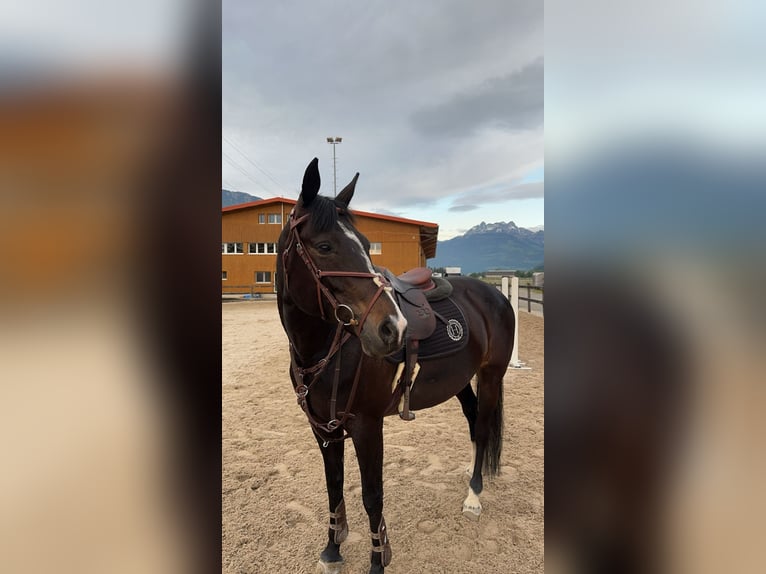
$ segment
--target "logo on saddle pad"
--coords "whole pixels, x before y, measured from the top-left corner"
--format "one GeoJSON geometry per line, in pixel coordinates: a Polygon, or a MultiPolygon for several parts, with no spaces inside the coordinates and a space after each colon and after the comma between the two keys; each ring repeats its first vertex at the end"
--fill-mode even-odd
{"type": "Polygon", "coordinates": [[[453,319],[449,319],[446,327],[447,335],[454,341],[458,341],[462,339],[463,335],[463,327],[457,320],[453,319]]]}

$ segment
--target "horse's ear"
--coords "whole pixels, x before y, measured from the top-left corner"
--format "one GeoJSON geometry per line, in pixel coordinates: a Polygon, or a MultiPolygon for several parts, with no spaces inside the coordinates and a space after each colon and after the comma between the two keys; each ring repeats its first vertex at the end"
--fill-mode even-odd
{"type": "Polygon", "coordinates": [[[306,169],[304,175],[300,197],[302,204],[306,207],[310,205],[317,195],[320,187],[320,177],[318,167],[318,158],[315,157],[309,164],[306,169]]]}
{"type": "Polygon", "coordinates": [[[359,173],[357,172],[349,184],[337,195],[336,200],[343,203],[347,208],[353,196],[355,190],[355,186],[359,176],[359,173]]]}

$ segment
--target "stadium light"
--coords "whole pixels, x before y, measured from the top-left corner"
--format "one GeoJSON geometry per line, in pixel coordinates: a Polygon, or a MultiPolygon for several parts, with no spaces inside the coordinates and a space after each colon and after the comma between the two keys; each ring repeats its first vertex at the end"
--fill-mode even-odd
{"type": "Polygon", "coordinates": [[[326,137],[327,142],[333,146],[333,170],[334,192],[334,196],[337,196],[337,189],[336,166],[336,150],[335,152],[336,145],[342,142],[342,137],[335,136],[337,137],[326,137]]]}

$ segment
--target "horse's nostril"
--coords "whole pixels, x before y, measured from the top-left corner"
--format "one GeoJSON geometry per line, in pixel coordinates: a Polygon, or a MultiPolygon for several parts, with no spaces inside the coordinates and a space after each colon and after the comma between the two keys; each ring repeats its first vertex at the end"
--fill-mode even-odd
{"type": "Polygon", "coordinates": [[[396,330],[396,326],[390,318],[387,318],[381,325],[379,329],[380,336],[383,341],[389,345],[397,342],[398,338],[398,334],[396,330]]]}

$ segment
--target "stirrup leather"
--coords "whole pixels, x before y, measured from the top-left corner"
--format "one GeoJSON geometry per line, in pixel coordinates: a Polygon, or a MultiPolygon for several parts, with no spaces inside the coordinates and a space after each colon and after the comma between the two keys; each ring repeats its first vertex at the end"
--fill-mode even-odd
{"type": "Polygon", "coordinates": [[[400,402],[400,410],[399,415],[402,420],[411,421],[415,419],[415,413],[411,412],[409,407],[410,403],[410,393],[415,380],[419,371],[419,366],[417,362],[418,355],[419,341],[407,338],[405,344],[405,366],[400,383],[403,385],[402,398],[400,402]]]}

